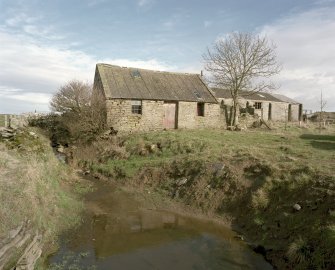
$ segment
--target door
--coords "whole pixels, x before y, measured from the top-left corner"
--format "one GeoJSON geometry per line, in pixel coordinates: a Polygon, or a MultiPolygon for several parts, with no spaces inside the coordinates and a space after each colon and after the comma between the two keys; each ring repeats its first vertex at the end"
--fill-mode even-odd
{"type": "Polygon", "coordinates": [[[164,112],[163,127],[166,129],[175,129],[176,127],[176,110],[177,104],[175,103],[170,102],[166,102],[163,104],[164,108],[164,112]]]}
{"type": "Polygon", "coordinates": [[[272,105],[273,104],[269,103],[268,112],[268,120],[272,120],[272,105]]]}

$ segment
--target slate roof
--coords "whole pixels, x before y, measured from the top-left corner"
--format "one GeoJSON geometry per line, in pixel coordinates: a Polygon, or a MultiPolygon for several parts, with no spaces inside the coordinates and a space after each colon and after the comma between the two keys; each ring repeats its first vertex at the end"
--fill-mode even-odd
{"type": "MultiPolygon", "coordinates": [[[[300,103],[283,95],[266,93],[262,92],[255,93],[251,93],[247,91],[241,91],[240,96],[245,99],[250,100],[265,101],[280,102],[284,102],[292,104],[300,104],[300,103]]],[[[214,94],[216,98],[232,98],[229,90],[218,88],[213,88],[211,89],[214,94]]]]}
{"type": "Polygon", "coordinates": [[[273,96],[282,101],[285,102],[293,104],[301,104],[301,103],[294,100],[286,96],[279,94],[272,94],[273,96]]]}
{"type": "Polygon", "coordinates": [[[107,99],[129,99],[152,100],[177,101],[187,101],[200,102],[217,103],[217,100],[204,83],[198,74],[175,73],[142,69],[121,67],[107,64],[96,64],[97,71],[100,75],[104,90],[107,99]]]}

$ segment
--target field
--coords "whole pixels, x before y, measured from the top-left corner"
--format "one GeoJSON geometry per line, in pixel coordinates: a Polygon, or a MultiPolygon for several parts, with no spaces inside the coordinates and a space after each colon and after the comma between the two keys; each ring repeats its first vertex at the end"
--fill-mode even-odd
{"type": "Polygon", "coordinates": [[[180,130],[128,135],[98,140],[89,145],[77,147],[73,152],[73,164],[86,168],[98,176],[123,184],[135,186],[139,188],[149,188],[162,196],[171,198],[209,214],[230,216],[232,227],[244,234],[247,240],[273,264],[280,269],[306,269],[310,267],[318,269],[330,269],[335,266],[335,181],[334,169],[335,153],[335,139],[334,126],[320,131],[314,126],[301,128],[291,124],[285,130],[283,126],[275,126],[273,130],[258,129],[241,132],[234,132],[219,130],[204,130],[190,131],[180,130]]]}
{"type": "Polygon", "coordinates": [[[79,185],[76,181],[78,180],[69,167],[59,162],[52,151],[49,141],[40,134],[32,133],[27,130],[18,130],[15,136],[9,140],[0,140],[0,202],[1,206],[0,211],[0,239],[5,238],[10,230],[15,229],[27,219],[30,225],[33,230],[37,230],[42,233],[44,242],[54,241],[60,232],[80,222],[80,213],[82,209],[82,204],[77,193],[72,190],[79,185]]]}

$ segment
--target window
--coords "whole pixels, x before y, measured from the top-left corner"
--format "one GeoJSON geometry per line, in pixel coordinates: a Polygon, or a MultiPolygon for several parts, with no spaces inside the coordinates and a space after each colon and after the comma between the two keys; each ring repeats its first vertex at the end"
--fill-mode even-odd
{"type": "Polygon", "coordinates": [[[202,99],[200,94],[196,91],[194,91],[194,94],[198,100],[201,100],[202,99]]]}
{"type": "Polygon", "coordinates": [[[133,114],[142,114],[142,101],[140,100],[132,100],[131,103],[131,109],[133,114]]]}
{"type": "Polygon", "coordinates": [[[132,71],[131,69],[131,74],[133,78],[141,78],[141,75],[138,69],[133,69],[132,71]]]}
{"type": "Polygon", "coordinates": [[[256,110],[257,109],[262,109],[262,103],[260,102],[255,102],[254,106],[256,110]]]}
{"type": "Polygon", "coordinates": [[[204,110],[205,104],[203,103],[197,103],[197,116],[204,116],[204,110]]]}

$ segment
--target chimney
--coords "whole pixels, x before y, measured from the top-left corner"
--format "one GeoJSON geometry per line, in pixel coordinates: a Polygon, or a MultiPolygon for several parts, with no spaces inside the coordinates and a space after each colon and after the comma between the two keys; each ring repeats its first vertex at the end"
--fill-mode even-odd
{"type": "Polygon", "coordinates": [[[202,78],[203,76],[203,70],[201,70],[200,75],[202,78]]]}

